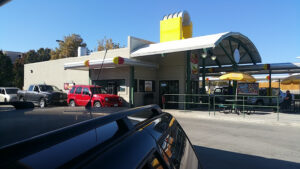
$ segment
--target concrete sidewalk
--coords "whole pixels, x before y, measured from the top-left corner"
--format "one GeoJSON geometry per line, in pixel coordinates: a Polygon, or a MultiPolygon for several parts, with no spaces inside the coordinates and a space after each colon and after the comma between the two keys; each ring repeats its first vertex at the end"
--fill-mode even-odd
{"type": "Polygon", "coordinates": [[[192,118],[208,119],[215,120],[222,120],[236,122],[254,123],[272,125],[276,125],[291,126],[300,127],[300,113],[296,114],[283,113],[279,113],[260,111],[255,112],[250,115],[246,114],[242,114],[238,115],[239,114],[229,113],[225,114],[218,111],[212,111],[188,110],[164,109],[162,110],[166,112],[167,112],[175,116],[175,117],[192,118]]]}

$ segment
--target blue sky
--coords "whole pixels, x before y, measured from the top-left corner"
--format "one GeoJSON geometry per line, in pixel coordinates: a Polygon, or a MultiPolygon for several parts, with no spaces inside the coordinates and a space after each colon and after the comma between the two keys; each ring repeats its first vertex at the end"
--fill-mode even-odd
{"type": "Polygon", "coordinates": [[[55,48],[58,44],[55,40],[64,38],[63,36],[75,33],[80,34],[91,50],[97,47],[97,41],[104,37],[111,38],[123,46],[127,46],[127,36],[133,36],[152,41],[159,42],[159,22],[165,14],[173,13],[181,10],[185,10],[189,12],[193,25],[193,37],[198,36],[230,31],[234,31],[239,32],[249,37],[253,42],[261,54],[263,63],[292,62],[300,62],[296,57],[300,55],[300,0],[196,0],[192,1],[184,0],[150,0],[146,1],[138,0],[123,1],[81,0],[13,0],[0,8],[0,49],[5,50],[26,52],[31,49],[37,49],[41,47],[55,48]]]}

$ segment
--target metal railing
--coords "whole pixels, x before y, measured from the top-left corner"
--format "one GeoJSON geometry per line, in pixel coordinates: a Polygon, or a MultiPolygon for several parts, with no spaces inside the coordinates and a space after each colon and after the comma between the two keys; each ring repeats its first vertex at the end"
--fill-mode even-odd
{"type": "MultiPolygon", "coordinates": [[[[224,108],[224,109],[228,108],[228,109],[241,112],[245,118],[246,111],[253,110],[270,108],[277,111],[277,121],[279,118],[280,100],[278,96],[266,96],[244,95],[220,95],[198,94],[166,94],[162,96],[163,109],[166,109],[168,104],[176,105],[185,110],[188,109],[195,108],[189,105],[202,105],[207,106],[209,115],[210,115],[212,110],[213,110],[215,116],[216,108],[220,109],[224,108]]],[[[175,107],[177,106],[172,106],[175,107]]]]}

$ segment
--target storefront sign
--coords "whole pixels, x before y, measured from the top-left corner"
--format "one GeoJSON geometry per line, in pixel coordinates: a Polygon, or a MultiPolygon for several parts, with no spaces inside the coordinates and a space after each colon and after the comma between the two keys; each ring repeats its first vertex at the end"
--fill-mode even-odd
{"type": "Polygon", "coordinates": [[[258,95],[259,93],[259,84],[257,83],[239,83],[238,85],[237,92],[238,94],[247,95],[258,95]]]}
{"type": "Polygon", "coordinates": [[[64,83],[64,90],[70,90],[75,84],[76,83],[64,83]]]}
{"type": "Polygon", "coordinates": [[[85,66],[88,67],[90,66],[89,60],[85,60],[84,63],[85,66]]]}
{"type": "Polygon", "coordinates": [[[152,92],[152,81],[145,81],[145,92],[152,92]]]}
{"type": "Polygon", "coordinates": [[[114,57],[113,59],[113,63],[116,64],[124,64],[124,58],[123,58],[119,56],[118,57],[114,57]]]}
{"type": "Polygon", "coordinates": [[[190,59],[191,76],[191,80],[193,80],[198,81],[199,79],[199,70],[198,61],[199,59],[197,54],[191,54],[190,59]]]}

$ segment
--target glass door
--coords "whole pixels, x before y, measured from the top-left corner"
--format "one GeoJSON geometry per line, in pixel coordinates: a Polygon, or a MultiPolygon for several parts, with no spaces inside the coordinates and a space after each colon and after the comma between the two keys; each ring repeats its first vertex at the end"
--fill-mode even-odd
{"type": "MultiPolygon", "coordinates": [[[[161,80],[163,81],[159,81],[159,103],[161,107],[163,107],[162,96],[165,94],[173,94],[175,95],[165,96],[165,101],[176,102],[180,101],[178,100],[179,96],[176,94],[179,94],[179,81],[177,80],[161,80]]],[[[176,109],[178,108],[178,103],[167,103],[169,104],[165,104],[165,108],[169,108],[176,109]]]]}

